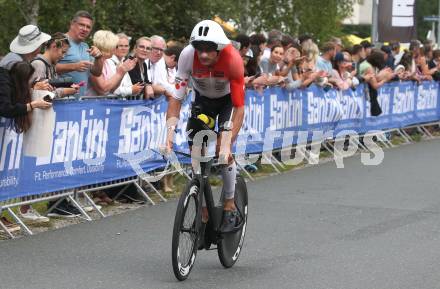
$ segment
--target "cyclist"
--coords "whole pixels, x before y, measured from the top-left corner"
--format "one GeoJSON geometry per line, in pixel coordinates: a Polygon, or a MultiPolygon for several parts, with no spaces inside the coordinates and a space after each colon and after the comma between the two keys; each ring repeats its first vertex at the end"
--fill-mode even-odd
{"type": "MultiPolygon", "coordinates": [[[[226,164],[222,169],[224,201],[223,208],[223,220],[220,228],[222,232],[229,232],[240,226],[241,220],[234,203],[235,183],[237,168],[231,152],[232,146],[241,128],[244,116],[244,69],[242,60],[238,51],[232,45],[219,24],[210,20],[203,20],[196,25],[191,33],[190,43],[182,52],[179,59],[173,96],[169,101],[167,115],[167,122],[168,128],[166,147],[171,152],[175,130],[181,107],[181,101],[185,98],[187,82],[191,79],[194,91],[191,108],[191,115],[187,123],[188,143],[192,149],[194,135],[200,130],[199,119],[210,123],[210,128],[214,127],[212,123],[217,118],[218,129],[217,146],[216,152],[219,156],[219,160],[226,164]]],[[[206,224],[208,217],[206,205],[202,206],[202,222],[206,224]]]]}

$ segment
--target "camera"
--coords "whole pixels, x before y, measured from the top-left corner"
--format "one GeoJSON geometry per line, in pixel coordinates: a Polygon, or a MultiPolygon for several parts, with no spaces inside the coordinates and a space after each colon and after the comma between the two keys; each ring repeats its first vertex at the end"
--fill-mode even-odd
{"type": "Polygon", "coordinates": [[[48,81],[51,86],[55,88],[67,88],[71,87],[74,83],[74,81],[72,77],[63,77],[61,78],[57,78],[51,79],[48,81]]]}
{"type": "Polygon", "coordinates": [[[47,96],[46,94],[43,98],[44,101],[51,103],[53,102],[53,98],[49,93],[47,96]]]}

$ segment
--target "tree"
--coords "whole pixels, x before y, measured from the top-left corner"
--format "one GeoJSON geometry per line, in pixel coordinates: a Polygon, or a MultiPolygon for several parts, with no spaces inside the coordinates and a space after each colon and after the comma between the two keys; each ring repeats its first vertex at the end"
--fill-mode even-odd
{"type": "Polygon", "coordinates": [[[173,0],[159,2],[151,0],[78,0],[74,1],[64,0],[50,1],[28,0],[0,0],[2,31],[0,35],[0,54],[4,54],[8,51],[9,44],[21,26],[31,23],[38,24],[44,32],[51,34],[57,32],[66,32],[73,14],[79,10],[88,10],[95,18],[94,29],[107,29],[117,32],[124,32],[134,38],[156,34],[175,39],[188,38],[194,25],[202,19],[212,19],[217,15],[226,20],[236,23],[239,30],[248,33],[278,29],[286,33],[298,35],[306,32],[312,34],[319,40],[325,40],[331,36],[338,35],[341,29],[340,23],[343,18],[351,13],[351,6],[354,0],[245,0],[241,1],[225,0],[219,1],[189,0],[185,1],[173,0]]]}
{"type": "Polygon", "coordinates": [[[417,0],[416,3],[416,9],[417,29],[417,33],[418,39],[424,40],[426,37],[429,30],[431,30],[431,23],[423,20],[425,16],[437,15],[438,11],[438,1],[430,0],[417,0]]]}
{"type": "Polygon", "coordinates": [[[352,13],[352,7],[354,0],[255,0],[253,1],[247,0],[233,3],[228,3],[233,10],[224,10],[227,14],[222,18],[230,19],[236,22],[240,30],[245,33],[268,31],[272,29],[277,29],[290,34],[298,35],[306,33],[314,35],[319,40],[325,40],[332,36],[339,35],[341,30],[341,21],[352,13]]]}

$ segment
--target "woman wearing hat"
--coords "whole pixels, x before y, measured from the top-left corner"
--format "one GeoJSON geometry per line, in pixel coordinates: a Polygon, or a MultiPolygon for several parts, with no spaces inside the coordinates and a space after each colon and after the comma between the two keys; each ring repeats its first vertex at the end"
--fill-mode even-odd
{"type": "MultiPolygon", "coordinates": [[[[32,93],[30,84],[34,69],[29,62],[38,54],[43,43],[50,40],[50,36],[40,31],[38,27],[33,25],[26,25],[20,29],[18,36],[10,43],[10,52],[4,57],[0,63],[0,117],[13,118],[13,128],[19,133],[26,131],[30,126],[30,112],[34,109],[46,109],[51,107],[51,103],[45,101],[41,99],[32,101],[31,96],[32,93]]],[[[26,219],[38,222],[47,222],[49,219],[40,215],[29,206],[21,206],[20,212],[25,215],[26,219]]],[[[20,227],[15,224],[11,223],[3,217],[0,220],[6,226],[10,232],[20,230],[20,227]]],[[[47,81],[35,83],[34,89],[48,90],[52,89],[47,81]]]]}
{"type": "MultiPolygon", "coordinates": [[[[29,62],[39,53],[42,44],[49,40],[51,38],[48,34],[41,32],[37,26],[33,25],[26,25],[20,29],[18,36],[10,43],[10,52],[0,62],[0,117],[14,118],[24,116],[35,108],[44,109],[50,108],[51,104],[41,99],[27,102],[16,102],[12,101],[15,96],[13,79],[11,76],[9,71],[15,63],[22,62],[22,61],[29,62]]],[[[35,83],[34,89],[45,90],[52,90],[47,81],[35,83]]]]}

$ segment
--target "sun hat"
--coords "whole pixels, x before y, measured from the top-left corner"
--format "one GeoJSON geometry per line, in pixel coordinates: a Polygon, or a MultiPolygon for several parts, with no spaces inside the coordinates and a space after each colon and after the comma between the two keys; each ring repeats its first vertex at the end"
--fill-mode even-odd
{"type": "Polygon", "coordinates": [[[32,25],[26,25],[21,28],[16,38],[11,42],[10,47],[10,51],[19,54],[26,54],[31,53],[40,47],[42,44],[51,39],[51,36],[45,33],[41,32],[38,26],[32,25]]]}

